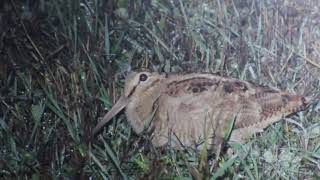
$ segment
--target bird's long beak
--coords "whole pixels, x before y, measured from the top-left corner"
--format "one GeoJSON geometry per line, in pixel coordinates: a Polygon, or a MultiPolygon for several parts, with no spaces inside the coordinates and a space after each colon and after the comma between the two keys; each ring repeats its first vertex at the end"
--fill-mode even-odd
{"type": "Polygon", "coordinates": [[[124,108],[126,107],[126,106],[129,102],[129,98],[124,96],[121,96],[119,100],[116,103],[111,109],[103,118],[96,126],[93,131],[93,136],[95,136],[103,127],[106,124],[116,115],[124,108]]]}

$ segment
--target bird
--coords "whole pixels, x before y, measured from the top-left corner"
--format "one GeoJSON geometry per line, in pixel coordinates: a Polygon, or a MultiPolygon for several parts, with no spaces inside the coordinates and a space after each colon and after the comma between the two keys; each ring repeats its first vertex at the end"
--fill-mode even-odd
{"type": "Polygon", "coordinates": [[[155,147],[160,147],[168,145],[177,149],[189,147],[199,149],[205,148],[210,149],[220,148],[225,141],[229,143],[244,143],[248,141],[253,134],[263,131],[269,125],[299,111],[305,110],[311,102],[311,98],[302,96],[285,91],[278,90],[251,82],[229,77],[224,77],[209,73],[192,73],[178,74],[162,73],[146,71],[132,71],[126,77],[123,95],[119,99],[111,109],[96,126],[93,130],[93,136],[96,136],[110,120],[125,108],[125,112],[127,119],[133,130],[137,134],[144,132],[149,132],[152,145],[155,147]]]}

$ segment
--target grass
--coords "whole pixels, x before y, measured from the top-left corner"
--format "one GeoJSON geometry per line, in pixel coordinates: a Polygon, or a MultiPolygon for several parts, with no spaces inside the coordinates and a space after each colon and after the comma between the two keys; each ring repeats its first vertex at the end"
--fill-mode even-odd
{"type": "Polygon", "coordinates": [[[315,103],[305,111],[291,116],[269,127],[262,133],[255,135],[247,144],[233,146],[234,155],[222,154],[217,170],[212,167],[213,158],[206,152],[197,153],[191,151],[183,152],[168,148],[163,150],[151,147],[147,135],[137,135],[132,131],[123,114],[114,119],[97,139],[90,143],[90,132],[99,120],[107,111],[121,93],[125,74],[130,69],[147,68],[154,71],[169,72],[210,72],[251,81],[269,86],[319,98],[320,52],[319,4],[316,0],[296,1],[232,1],[216,1],[176,0],[172,1],[114,0],[105,1],[89,0],[80,1],[74,0],[30,1],[22,2],[7,0],[0,3],[0,165],[0,178],[7,179],[103,179],[189,179],[193,178],[274,179],[320,179],[320,128],[319,103],[315,103]]]}

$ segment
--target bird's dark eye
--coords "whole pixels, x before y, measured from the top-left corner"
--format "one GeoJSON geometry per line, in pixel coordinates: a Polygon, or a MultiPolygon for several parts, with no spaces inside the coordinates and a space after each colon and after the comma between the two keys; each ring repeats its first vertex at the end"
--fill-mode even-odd
{"type": "Polygon", "coordinates": [[[145,74],[141,74],[140,77],[140,81],[146,81],[148,78],[149,77],[145,74]]]}

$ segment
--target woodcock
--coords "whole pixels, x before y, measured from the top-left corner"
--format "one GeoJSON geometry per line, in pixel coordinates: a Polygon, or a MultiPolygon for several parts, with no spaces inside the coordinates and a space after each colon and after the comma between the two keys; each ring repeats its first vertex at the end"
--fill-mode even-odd
{"type": "Polygon", "coordinates": [[[228,141],[232,143],[236,142],[243,143],[254,133],[260,132],[269,125],[277,121],[286,116],[306,108],[310,102],[310,98],[304,97],[287,92],[275,90],[271,88],[232,78],[228,78],[206,73],[196,73],[180,75],[176,74],[161,74],[154,72],[131,72],[126,78],[124,94],[98,124],[93,130],[93,134],[97,134],[107,122],[124,108],[126,108],[126,115],[128,120],[134,131],[138,134],[145,130],[150,132],[153,145],[157,147],[169,144],[174,147],[191,147],[199,148],[205,144],[208,149],[221,144],[231,128],[232,130],[228,141]]]}

